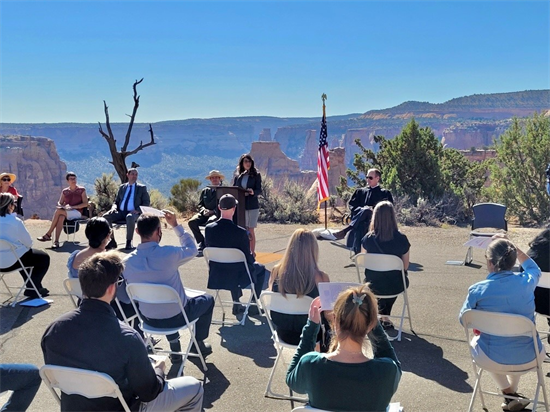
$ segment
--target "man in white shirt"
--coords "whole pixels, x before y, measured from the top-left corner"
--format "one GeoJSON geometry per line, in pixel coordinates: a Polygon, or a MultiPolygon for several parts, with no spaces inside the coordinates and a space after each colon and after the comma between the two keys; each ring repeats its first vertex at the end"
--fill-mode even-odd
{"type": "MultiPolygon", "coordinates": [[[[109,211],[102,216],[108,220],[110,224],[125,221],[126,225],[126,244],[125,249],[129,250],[133,249],[132,241],[135,228],[135,222],[141,213],[140,206],[150,206],[150,198],[145,185],[137,183],[138,173],[137,168],[130,168],[127,173],[128,181],[120,186],[114,203],[109,211]]],[[[113,235],[111,242],[107,247],[109,249],[118,247],[113,235]]]]}

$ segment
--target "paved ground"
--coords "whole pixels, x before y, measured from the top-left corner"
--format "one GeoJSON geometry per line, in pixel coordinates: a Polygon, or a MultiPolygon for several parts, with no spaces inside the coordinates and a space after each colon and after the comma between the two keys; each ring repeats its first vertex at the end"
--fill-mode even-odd
{"type": "MultiPolygon", "coordinates": [[[[446,260],[462,260],[466,251],[462,244],[467,239],[468,230],[459,228],[406,228],[402,231],[407,234],[412,245],[409,295],[415,335],[406,327],[403,341],[393,344],[405,371],[394,399],[404,406],[406,411],[466,411],[472,391],[472,373],[463,330],[456,319],[469,286],[486,275],[482,251],[476,250],[474,254],[474,266],[445,266],[446,260]]],[[[264,398],[265,387],[274,359],[275,351],[271,343],[269,329],[263,318],[250,318],[244,327],[237,326],[227,327],[212,326],[210,338],[214,351],[207,359],[208,372],[203,376],[197,363],[188,363],[184,373],[205,380],[205,409],[211,411],[290,411],[292,407],[289,401],[264,398]]],[[[39,341],[46,326],[60,315],[72,309],[72,305],[63,288],[62,281],[67,276],[66,263],[69,253],[86,244],[74,245],[66,242],[60,250],[50,250],[48,244],[36,242],[35,247],[45,247],[52,258],[52,265],[44,281],[54,301],[51,305],[35,309],[21,307],[0,309],[0,354],[2,363],[25,362],[44,365],[39,341]]],[[[357,281],[356,270],[349,258],[349,251],[323,240],[320,244],[320,267],[329,274],[333,281],[357,281]]],[[[260,225],[257,231],[258,248],[270,269],[275,264],[278,254],[283,253],[289,237],[298,226],[290,225],[260,225]]],[[[196,258],[179,269],[184,283],[190,288],[205,289],[207,269],[203,258],[196,258]]],[[[29,411],[56,411],[58,407],[47,389],[42,386],[29,411]]],[[[511,238],[524,248],[537,231],[533,229],[511,229],[511,238]]],[[[534,386],[534,373],[521,378],[520,391],[530,395],[534,386]]],[[[28,222],[27,225],[34,239],[45,232],[45,222],[28,222]]],[[[490,411],[500,411],[500,400],[491,398],[486,400],[490,411]]],[[[162,244],[175,244],[176,240],[170,229],[165,231],[162,244]]],[[[283,371],[275,379],[275,388],[285,391],[283,371]]],[[[77,235],[77,240],[85,242],[82,229],[77,235]]],[[[490,380],[485,378],[486,387],[495,387],[490,380]]],[[[545,364],[545,373],[550,372],[550,364],[545,364]]],[[[482,410],[478,401],[474,410],[482,410]]],[[[117,239],[124,239],[119,229],[117,239]]],[[[394,311],[400,310],[397,303],[394,311]]]]}

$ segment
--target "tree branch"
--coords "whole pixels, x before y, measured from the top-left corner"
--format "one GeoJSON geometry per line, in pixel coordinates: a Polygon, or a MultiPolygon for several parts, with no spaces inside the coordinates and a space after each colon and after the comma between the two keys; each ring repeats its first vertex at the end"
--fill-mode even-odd
{"type": "Polygon", "coordinates": [[[139,99],[140,97],[137,93],[137,86],[143,81],[143,77],[140,81],[136,80],[133,85],[133,92],[134,106],[132,114],[130,117],[130,121],[127,132],[125,138],[124,144],[121,149],[121,153],[125,153],[128,147],[129,142],[135,118],[139,105],[139,99]]]}
{"type": "Polygon", "coordinates": [[[149,124],[149,131],[151,139],[152,140],[144,145],[142,141],[140,141],[140,145],[135,149],[129,152],[125,152],[125,157],[127,157],[136,153],[140,151],[149,146],[156,144],[154,140],[154,135],[153,130],[151,124],[149,124]]]}
{"type": "Polygon", "coordinates": [[[106,124],[107,130],[109,134],[109,138],[115,143],[116,143],[116,141],[112,132],[109,115],[108,108],[107,104],[106,104],[105,100],[103,101],[104,105],[104,111],[106,120],[106,124]]]}

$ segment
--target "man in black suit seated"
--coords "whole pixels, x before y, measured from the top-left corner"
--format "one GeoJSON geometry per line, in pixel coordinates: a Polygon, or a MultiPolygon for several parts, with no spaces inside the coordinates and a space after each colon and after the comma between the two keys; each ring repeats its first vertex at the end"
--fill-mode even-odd
{"type": "Polygon", "coordinates": [[[361,248],[361,240],[368,230],[372,216],[374,207],[380,202],[385,200],[390,201],[393,205],[393,198],[391,192],[379,186],[381,176],[381,172],[377,168],[368,169],[367,176],[367,187],[356,189],[351,198],[348,204],[351,211],[351,220],[349,226],[333,234],[335,239],[343,239],[348,232],[352,231],[349,237],[348,243],[348,247],[353,247],[354,253],[359,253],[361,248]]]}
{"type": "MultiPolygon", "coordinates": [[[[137,168],[130,168],[127,173],[128,182],[120,185],[115,201],[109,211],[102,216],[108,220],[110,224],[122,221],[126,221],[126,244],[125,249],[129,250],[133,249],[132,241],[135,229],[135,223],[141,213],[140,206],[150,206],[150,198],[145,185],[137,183],[138,173],[137,168]]],[[[107,249],[116,248],[117,245],[113,235],[111,242],[107,245],[107,249]]]]}
{"type": "MultiPolygon", "coordinates": [[[[235,224],[232,219],[238,202],[231,194],[226,194],[220,198],[218,206],[221,212],[221,218],[217,221],[207,225],[205,231],[205,239],[206,247],[231,248],[239,249],[244,253],[254,285],[255,292],[258,297],[261,293],[265,277],[265,266],[256,262],[250,251],[249,238],[245,229],[235,224]]],[[[251,284],[248,275],[241,263],[226,263],[210,262],[209,270],[208,289],[230,290],[233,302],[238,302],[242,294],[241,289],[251,284]]],[[[244,307],[240,304],[233,304],[233,315],[244,312],[244,307]]],[[[257,306],[250,306],[248,314],[253,315],[258,314],[257,306]]]]}

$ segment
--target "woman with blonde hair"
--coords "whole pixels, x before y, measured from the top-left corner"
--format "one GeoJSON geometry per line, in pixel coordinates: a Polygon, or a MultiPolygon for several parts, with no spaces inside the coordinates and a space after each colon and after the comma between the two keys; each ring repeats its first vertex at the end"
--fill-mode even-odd
{"type": "Polygon", "coordinates": [[[323,354],[314,351],[315,340],[320,327],[321,311],[320,298],[315,298],[311,305],[307,322],[303,330],[300,343],[287,372],[286,381],[289,387],[297,393],[307,393],[311,407],[331,411],[385,411],[397,389],[402,374],[401,367],[393,348],[379,322],[378,318],[376,298],[366,285],[350,288],[340,293],[335,303],[333,312],[334,316],[333,327],[335,331],[329,353],[323,354]],[[365,355],[364,348],[369,340],[373,348],[373,359],[365,355]]]}
{"type": "MultiPolygon", "coordinates": [[[[320,295],[317,286],[318,282],[329,282],[330,280],[327,274],[319,269],[318,264],[319,247],[315,236],[311,231],[304,229],[297,229],[290,238],[285,253],[280,263],[273,268],[269,281],[269,290],[280,293],[284,296],[288,294],[295,294],[299,297],[304,296],[315,298],[320,295]]],[[[272,311],[271,316],[277,328],[277,332],[280,338],[287,343],[297,345],[300,340],[300,335],[303,327],[307,321],[307,315],[287,315],[272,311]]]]}
{"type": "MultiPolygon", "coordinates": [[[[409,265],[410,249],[410,244],[406,236],[398,230],[397,221],[393,205],[388,201],[382,201],[376,205],[374,210],[369,233],[363,238],[362,243],[363,248],[367,253],[378,254],[388,254],[396,256],[402,260],[405,271],[405,278],[406,286],[408,289],[409,283],[407,275],[407,270],[409,265]]],[[[392,295],[397,294],[403,291],[403,284],[401,271],[396,271],[380,272],[366,269],[365,272],[365,282],[370,282],[370,287],[375,294],[380,295],[392,295]]],[[[397,298],[385,298],[378,300],[379,312],[382,317],[382,325],[385,330],[390,330],[395,328],[389,318],[393,305],[397,298]]]]}

